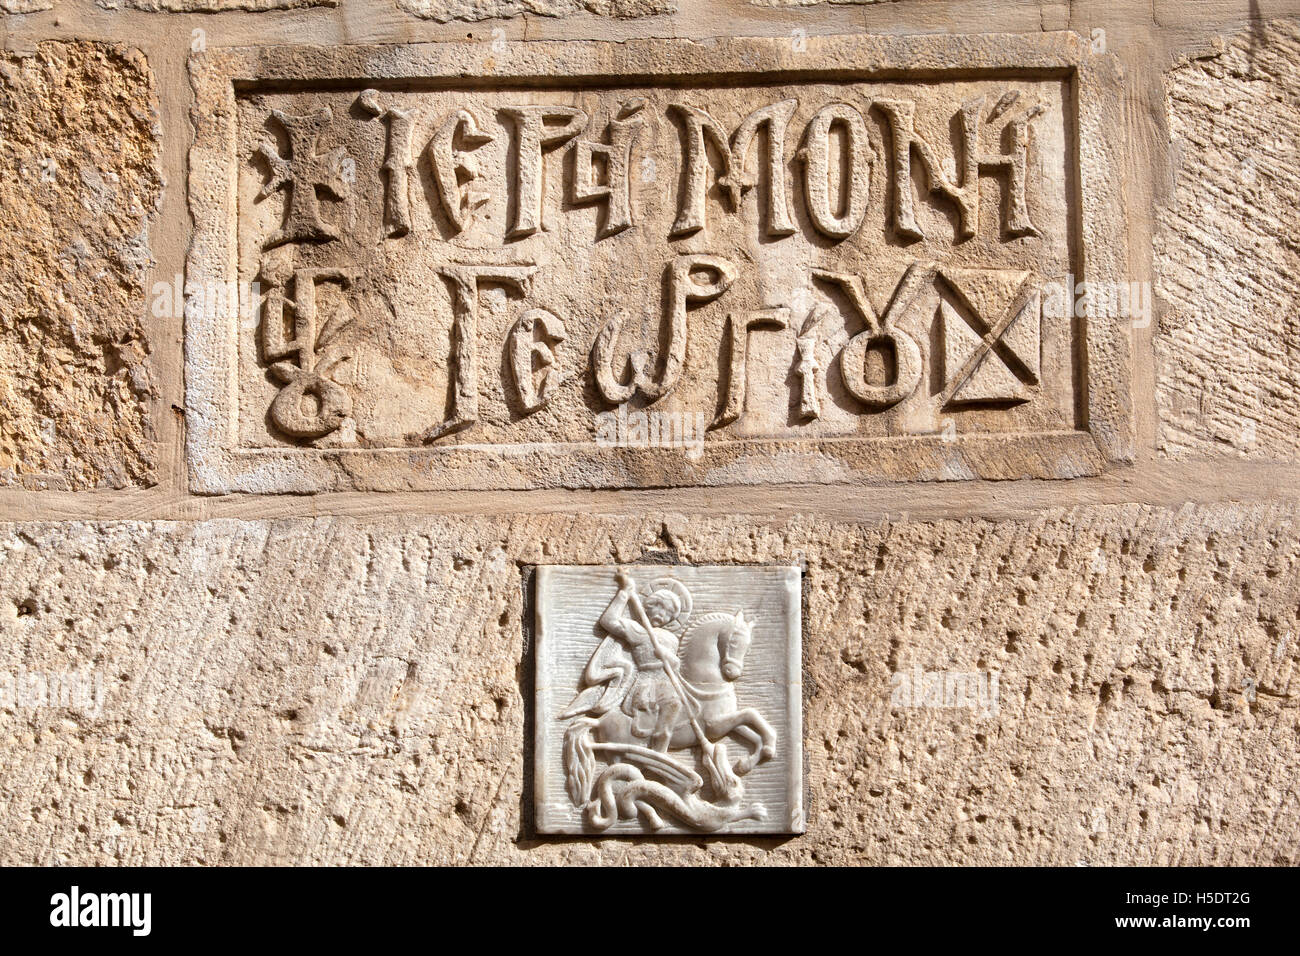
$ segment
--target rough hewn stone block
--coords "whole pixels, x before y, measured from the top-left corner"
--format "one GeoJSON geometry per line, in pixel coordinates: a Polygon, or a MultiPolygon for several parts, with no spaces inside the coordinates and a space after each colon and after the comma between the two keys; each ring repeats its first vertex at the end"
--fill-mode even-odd
{"type": "Polygon", "coordinates": [[[823,4],[832,5],[864,5],[881,2],[896,2],[896,0],[748,0],[758,6],[785,7],[802,7],[815,6],[823,4]]]}
{"type": "Polygon", "coordinates": [[[635,19],[673,13],[677,9],[674,0],[397,0],[399,6],[407,12],[420,17],[446,23],[454,20],[475,21],[511,18],[526,15],[553,17],[563,17],[584,13],[621,19],[635,19]]]}
{"type": "Polygon", "coordinates": [[[154,81],[141,53],[100,44],[48,42],[31,55],[5,54],[0,58],[0,231],[4,243],[0,263],[0,485],[86,488],[152,484],[156,455],[148,405],[155,392],[144,325],[147,307],[144,279],[150,260],[147,234],[162,192],[154,81]]]}
{"type": "Polygon", "coordinates": [[[1294,458],[1300,450],[1300,232],[1295,211],[1300,207],[1300,176],[1295,145],[1300,136],[1300,25],[1292,19],[1261,23],[1218,44],[1217,52],[1188,59],[1166,75],[1168,122],[1177,175],[1173,196],[1159,214],[1156,254],[1159,295],[1169,303],[1156,339],[1161,452],[1175,458],[1214,455],[1294,458]]]}
{"type": "Polygon", "coordinates": [[[104,9],[132,8],[152,12],[192,12],[211,13],[238,10],[252,12],[271,10],[294,9],[317,6],[336,7],[341,0],[95,0],[104,9]]]}
{"type": "Polygon", "coordinates": [[[341,519],[5,526],[0,532],[0,694],[0,822],[3,863],[609,862],[1190,863],[1296,863],[1300,838],[1296,689],[1300,620],[1300,515],[1294,507],[1124,507],[1056,511],[1031,519],[848,524],[799,518],[777,526],[698,516],[341,519]],[[531,836],[525,573],[535,563],[628,562],[663,552],[684,563],[806,561],[804,673],[808,835],[789,840],[701,843],[551,842],[531,836]],[[912,706],[898,698],[899,674],[997,674],[992,707],[912,706]]]}
{"type": "Polygon", "coordinates": [[[0,12],[12,14],[26,14],[51,9],[53,5],[52,0],[0,0],[0,12]]]}

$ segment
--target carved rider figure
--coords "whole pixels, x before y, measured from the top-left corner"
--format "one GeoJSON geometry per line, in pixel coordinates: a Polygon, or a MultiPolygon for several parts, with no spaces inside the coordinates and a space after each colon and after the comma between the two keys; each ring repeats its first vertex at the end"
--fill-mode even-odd
{"type": "Polygon", "coordinates": [[[762,804],[742,801],[744,775],[776,755],[777,733],[757,710],[738,703],[736,682],[740,680],[755,625],[740,611],[714,611],[692,618],[692,593],[675,577],[663,576],[641,592],[621,568],[615,575],[617,592],[595,624],[600,641],[583,670],[578,693],[557,718],[567,723],[562,748],[566,792],[588,826],[600,831],[621,820],[641,817],[652,830],[664,827],[663,812],[695,829],[711,831],[736,820],[765,818],[762,804]],[[745,751],[737,760],[728,745],[740,744],[745,751]]]}
{"type": "Polygon", "coordinates": [[[605,631],[625,645],[631,654],[637,672],[620,708],[632,719],[633,732],[638,736],[647,737],[649,748],[662,752],[667,751],[674,726],[685,704],[665,672],[665,666],[677,668],[678,637],[669,627],[680,628],[691,611],[691,597],[688,590],[678,581],[666,578],[656,582],[642,603],[646,618],[651,626],[649,631],[627,608],[635,593],[635,585],[627,574],[619,573],[619,590],[598,622],[605,631]]]}

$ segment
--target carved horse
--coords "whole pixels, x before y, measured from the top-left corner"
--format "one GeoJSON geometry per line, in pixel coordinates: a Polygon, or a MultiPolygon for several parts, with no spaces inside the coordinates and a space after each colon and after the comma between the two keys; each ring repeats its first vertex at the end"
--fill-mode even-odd
{"type": "MultiPolygon", "coordinates": [[[[741,777],[759,764],[773,759],[776,753],[776,733],[756,709],[738,707],[734,684],[742,675],[745,657],[752,639],[752,624],[744,620],[743,613],[716,612],[700,616],[686,632],[679,645],[679,684],[688,699],[673,727],[668,747],[672,751],[700,746],[697,730],[712,744],[720,759],[725,760],[724,738],[734,736],[748,745],[748,752],[727,770],[741,777]]],[[[633,733],[633,720],[619,708],[613,708],[596,721],[593,728],[598,749],[613,753],[624,752],[628,745],[643,747],[646,739],[633,733]]]]}

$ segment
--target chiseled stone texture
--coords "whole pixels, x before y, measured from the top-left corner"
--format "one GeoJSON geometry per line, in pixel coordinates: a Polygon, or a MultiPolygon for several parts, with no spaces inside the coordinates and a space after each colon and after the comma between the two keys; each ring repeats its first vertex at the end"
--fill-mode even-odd
{"type": "Polygon", "coordinates": [[[0,13],[15,14],[26,14],[50,9],[54,6],[52,0],[0,0],[0,13]]]}
{"type": "Polygon", "coordinates": [[[334,7],[338,5],[339,0],[95,0],[99,6],[106,9],[115,9],[126,7],[152,12],[210,12],[243,11],[255,12],[271,10],[293,9],[317,6],[334,7]]]}
{"type": "Polygon", "coordinates": [[[636,19],[674,13],[678,7],[673,0],[398,0],[399,7],[412,15],[441,22],[460,21],[478,21],[509,18],[525,15],[561,17],[584,13],[621,19],[636,19]]]}
{"type": "Polygon", "coordinates": [[[140,52],[102,44],[45,42],[31,55],[0,55],[0,346],[0,485],[85,488],[152,484],[155,454],[148,404],[155,393],[143,321],[148,309],[144,279],[150,260],[147,231],[160,203],[162,188],[154,79],[140,52]]]}
{"type": "Polygon", "coordinates": [[[1164,455],[1179,458],[1217,454],[1293,458],[1300,450],[1300,229],[1295,211],[1300,207],[1300,169],[1296,162],[1296,144],[1300,139],[1300,21],[1264,22],[1217,45],[1218,52],[1182,62],[1166,76],[1168,120],[1177,173],[1170,205],[1159,212],[1156,245],[1158,293],[1169,305],[1156,339],[1161,423],[1158,443],[1164,455]]]}
{"type": "Polygon", "coordinates": [[[11,695],[0,708],[0,863],[258,863],[673,862],[1287,864],[1300,863],[1300,713],[1296,701],[1300,518],[1295,506],[1095,507],[1022,519],[853,524],[797,518],[777,526],[724,518],[549,516],[7,525],[0,529],[0,675],[14,680],[70,672],[103,676],[103,707],[33,708],[11,695]],[[549,841],[532,835],[523,809],[529,804],[525,568],[536,563],[631,562],[656,551],[661,558],[697,563],[806,561],[805,738],[809,832],[799,839],[549,841]],[[891,710],[890,674],[914,669],[998,672],[1001,679],[996,717],[961,709],[891,710]]]}
{"type": "Polygon", "coordinates": [[[749,0],[749,2],[757,6],[788,7],[805,7],[825,4],[830,5],[864,5],[885,2],[897,2],[897,0],[749,0]]]}

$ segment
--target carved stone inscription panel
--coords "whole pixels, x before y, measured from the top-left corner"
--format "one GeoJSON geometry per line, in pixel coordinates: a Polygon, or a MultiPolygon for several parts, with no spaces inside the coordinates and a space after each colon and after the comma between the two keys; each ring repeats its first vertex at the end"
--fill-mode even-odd
{"type": "Polygon", "coordinates": [[[201,491],[638,485],[1084,475],[1127,456],[1127,367],[1121,336],[1105,319],[1081,319],[1064,288],[1107,271],[1109,181],[1080,166],[1080,142],[1099,133],[1078,99],[1081,88],[1100,87],[1071,34],[1033,46],[862,38],[816,41],[826,56],[794,60],[775,42],[532,45],[489,65],[476,47],[385,48],[352,64],[359,51],[237,51],[198,56],[191,63],[200,95],[190,191],[198,228],[186,284],[191,476],[201,491]],[[954,61],[943,75],[922,67],[947,46],[954,61]]]}
{"type": "Polygon", "coordinates": [[[535,816],[539,833],[803,833],[801,722],[800,573],[796,567],[539,567],[536,580],[535,816]]]}

